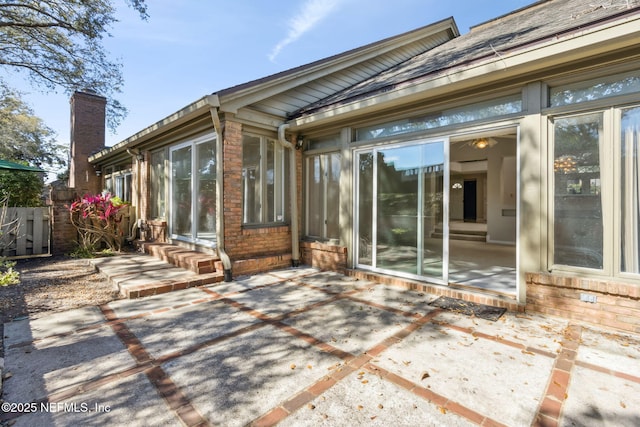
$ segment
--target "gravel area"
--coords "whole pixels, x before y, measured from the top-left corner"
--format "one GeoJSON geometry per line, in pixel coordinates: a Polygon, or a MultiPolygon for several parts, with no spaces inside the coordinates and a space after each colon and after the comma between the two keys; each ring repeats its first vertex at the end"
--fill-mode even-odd
{"type": "Polygon", "coordinates": [[[20,284],[0,287],[0,325],[7,322],[27,316],[34,318],[53,312],[58,312],[89,305],[100,305],[118,298],[117,292],[104,275],[98,272],[85,259],[77,259],[61,256],[26,259],[17,261],[15,269],[20,272],[20,284]]]}

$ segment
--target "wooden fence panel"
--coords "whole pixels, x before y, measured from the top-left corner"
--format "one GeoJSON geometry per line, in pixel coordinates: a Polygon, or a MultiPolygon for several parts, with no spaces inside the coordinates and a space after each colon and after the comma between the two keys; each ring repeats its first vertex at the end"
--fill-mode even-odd
{"type": "Polygon", "coordinates": [[[3,226],[3,240],[4,244],[0,247],[0,256],[10,257],[24,257],[49,255],[51,247],[50,243],[51,235],[50,207],[41,207],[21,208],[7,208],[7,210],[5,222],[9,223],[18,217],[19,220],[16,232],[9,232],[8,227],[3,226]]]}

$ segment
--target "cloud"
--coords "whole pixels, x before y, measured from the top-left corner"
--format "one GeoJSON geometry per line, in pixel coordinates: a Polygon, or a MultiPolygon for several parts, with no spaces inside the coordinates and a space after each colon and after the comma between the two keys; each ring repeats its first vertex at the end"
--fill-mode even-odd
{"type": "Polygon", "coordinates": [[[300,12],[290,19],[288,23],[289,30],[287,36],[276,45],[268,56],[270,61],[274,62],[277,57],[284,47],[296,41],[303,35],[315,27],[318,23],[329,15],[336,7],[340,0],[306,0],[300,12]]]}

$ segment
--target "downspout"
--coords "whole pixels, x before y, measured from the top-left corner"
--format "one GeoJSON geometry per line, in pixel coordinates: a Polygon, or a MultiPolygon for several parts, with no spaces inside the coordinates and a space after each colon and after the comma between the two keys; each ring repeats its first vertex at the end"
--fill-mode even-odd
{"type": "Polygon", "coordinates": [[[216,218],[216,248],[224,270],[224,281],[228,282],[232,281],[232,266],[230,258],[224,248],[224,201],[223,190],[224,186],[223,153],[223,131],[218,112],[219,102],[216,95],[212,95],[207,98],[210,108],[210,112],[216,134],[216,218]]]}
{"type": "Polygon", "coordinates": [[[299,267],[299,239],[298,214],[297,191],[297,166],[296,161],[295,148],[285,137],[285,132],[289,127],[291,125],[285,123],[280,125],[278,128],[278,142],[284,147],[290,150],[289,162],[290,164],[290,192],[291,214],[291,225],[292,247],[292,267],[299,267]]]}

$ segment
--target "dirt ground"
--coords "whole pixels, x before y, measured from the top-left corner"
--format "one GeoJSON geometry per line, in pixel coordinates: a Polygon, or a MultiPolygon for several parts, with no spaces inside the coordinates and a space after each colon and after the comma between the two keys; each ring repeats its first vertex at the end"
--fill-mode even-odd
{"type": "Polygon", "coordinates": [[[0,325],[26,316],[37,317],[47,313],[56,312],[89,305],[99,305],[118,298],[117,293],[103,274],[99,273],[84,259],[76,259],[63,256],[53,256],[53,257],[18,260],[15,270],[20,271],[20,284],[0,287],[0,325]]]}

